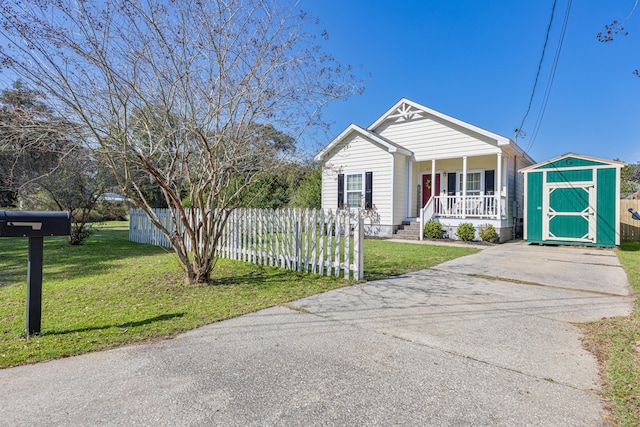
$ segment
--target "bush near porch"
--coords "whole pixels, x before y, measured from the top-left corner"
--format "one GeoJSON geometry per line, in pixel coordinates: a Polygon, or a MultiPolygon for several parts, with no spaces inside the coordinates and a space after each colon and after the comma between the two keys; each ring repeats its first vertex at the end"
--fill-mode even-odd
{"type": "Polygon", "coordinates": [[[438,221],[434,220],[430,220],[425,224],[424,229],[424,237],[432,239],[440,239],[444,238],[444,232],[442,224],[438,221]]]}
{"type": "Polygon", "coordinates": [[[486,224],[484,225],[479,227],[479,235],[482,241],[487,242],[493,243],[497,241],[498,240],[498,236],[495,227],[491,224],[486,224]]]}
{"type": "MultiPolygon", "coordinates": [[[[0,249],[0,354],[0,368],[69,356],[172,335],[207,324],[227,319],[353,283],[333,277],[325,277],[227,260],[220,260],[210,285],[187,286],[182,283],[183,273],[172,252],[156,246],[133,243],[128,240],[128,222],[119,222],[94,226],[95,231],[82,246],[68,246],[65,238],[46,238],[44,252],[42,334],[28,340],[24,338],[26,288],[27,238],[3,239],[0,249]]],[[[476,251],[472,248],[445,247],[365,240],[365,280],[372,280],[419,270],[476,251]]]]}
{"type": "Polygon", "coordinates": [[[474,241],[476,232],[474,225],[470,223],[463,223],[458,226],[455,234],[463,241],[474,241]]]}

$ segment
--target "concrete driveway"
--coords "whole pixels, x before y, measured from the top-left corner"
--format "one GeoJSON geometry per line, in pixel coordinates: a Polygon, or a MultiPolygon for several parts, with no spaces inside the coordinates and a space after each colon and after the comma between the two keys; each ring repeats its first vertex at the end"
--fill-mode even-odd
{"type": "Polygon", "coordinates": [[[626,277],[612,250],[530,246],[518,242],[486,248],[477,254],[442,264],[435,268],[393,278],[348,287],[212,325],[166,340],[0,371],[0,425],[190,425],[259,426],[292,425],[418,425],[459,426],[475,425],[598,426],[607,424],[595,359],[581,347],[579,329],[572,323],[631,313],[633,303],[626,277]]]}

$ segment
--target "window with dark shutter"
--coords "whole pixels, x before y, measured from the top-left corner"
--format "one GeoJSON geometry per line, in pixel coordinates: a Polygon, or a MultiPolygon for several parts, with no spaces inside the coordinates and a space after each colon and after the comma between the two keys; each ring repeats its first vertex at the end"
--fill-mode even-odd
{"type": "Polygon", "coordinates": [[[372,172],[366,172],[365,175],[365,209],[371,209],[373,205],[372,200],[372,172]]]}
{"type": "Polygon", "coordinates": [[[337,205],[339,209],[342,209],[344,205],[344,174],[339,174],[338,177],[338,190],[337,205]]]}

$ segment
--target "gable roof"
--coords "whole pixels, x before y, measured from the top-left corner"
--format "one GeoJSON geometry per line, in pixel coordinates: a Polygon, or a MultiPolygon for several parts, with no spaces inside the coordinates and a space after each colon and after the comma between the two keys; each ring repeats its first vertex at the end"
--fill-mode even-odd
{"type": "Polygon", "coordinates": [[[533,159],[520,147],[511,139],[470,124],[458,119],[427,107],[406,98],[402,98],[396,103],[373,123],[365,129],[359,126],[352,124],[333,140],[314,157],[314,160],[320,161],[338,144],[354,132],[375,142],[380,146],[386,149],[389,153],[397,152],[404,155],[414,157],[413,152],[379,135],[375,131],[378,127],[386,121],[399,118],[411,119],[415,116],[425,117],[430,115],[445,123],[449,123],[451,127],[457,127],[491,140],[495,141],[495,146],[501,146],[508,149],[511,153],[524,157],[528,163],[535,163],[533,159]]]}
{"type": "Polygon", "coordinates": [[[519,170],[520,173],[525,173],[533,170],[540,169],[560,168],[570,166],[576,167],[595,166],[604,166],[609,165],[618,168],[626,167],[626,163],[613,160],[609,160],[593,157],[576,154],[570,152],[543,162],[526,167],[519,170]],[[575,160],[579,160],[581,164],[577,165],[568,164],[564,165],[560,164],[564,160],[575,160]]]}
{"type": "Polygon", "coordinates": [[[370,131],[354,124],[351,124],[314,157],[314,161],[320,161],[336,146],[353,133],[360,135],[373,141],[384,148],[390,153],[398,153],[407,156],[413,156],[413,153],[397,144],[370,131]]]}
{"type": "Polygon", "coordinates": [[[496,141],[498,145],[508,145],[514,143],[509,138],[496,134],[435,110],[429,108],[406,98],[402,98],[366,129],[372,131],[387,120],[402,117],[411,117],[418,114],[426,114],[434,116],[446,122],[448,122],[496,141]]]}

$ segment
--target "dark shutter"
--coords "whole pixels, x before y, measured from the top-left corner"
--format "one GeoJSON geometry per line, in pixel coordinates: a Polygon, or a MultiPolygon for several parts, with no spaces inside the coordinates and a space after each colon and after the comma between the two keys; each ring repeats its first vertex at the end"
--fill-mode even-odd
{"type": "Polygon", "coordinates": [[[456,175],[458,175],[454,172],[450,172],[447,176],[448,183],[447,186],[447,192],[449,196],[455,196],[456,192],[456,175]]]}
{"type": "Polygon", "coordinates": [[[495,193],[495,171],[493,170],[485,170],[485,194],[488,195],[494,195],[495,193]]]}
{"type": "Polygon", "coordinates": [[[366,172],[365,175],[365,209],[371,209],[373,205],[372,202],[372,172],[366,172]]]}
{"type": "Polygon", "coordinates": [[[337,205],[339,209],[342,209],[344,205],[344,174],[339,174],[338,177],[338,196],[337,205]]]}

